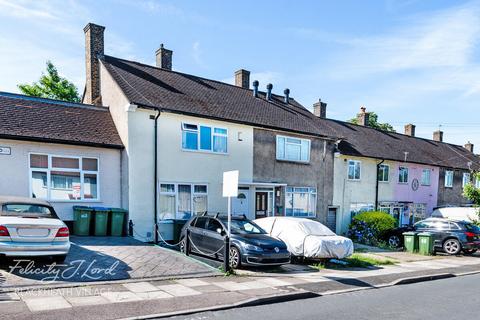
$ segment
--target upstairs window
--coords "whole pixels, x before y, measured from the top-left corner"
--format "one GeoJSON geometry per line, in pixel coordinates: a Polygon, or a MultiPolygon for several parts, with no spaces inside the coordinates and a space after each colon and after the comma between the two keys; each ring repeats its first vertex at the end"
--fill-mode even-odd
{"type": "Polygon", "coordinates": [[[422,173],[421,184],[421,185],[426,186],[430,186],[431,182],[431,173],[430,169],[423,169],[422,173]]]}
{"type": "Polygon", "coordinates": [[[309,162],[310,158],[310,140],[306,139],[295,138],[283,136],[277,136],[277,160],[281,160],[303,162],[309,162]]]}
{"type": "Polygon", "coordinates": [[[462,186],[463,187],[464,187],[471,182],[471,177],[470,173],[463,173],[462,186]]]}
{"type": "Polygon", "coordinates": [[[227,147],[228,133],[227,129],[194,124],[182,123],[182,148],[185,150],[197,150],[218,153],[227,153],[227,147]]]}
{"type": "Polygon", "coordinates": [[[406,167],[399,167],[399,177],[398,182],[401,183],[408,183],[408,168],[406,167]]]}
{"type": "Polygon", "coordinates": [[[445,187],[453,187],[453,172],[454,171],[449,170],[445,171],[445,181],[444,183],[445,187]]]}
{"type": "Polygon", "coordinates": [[[348,179],[351,180],[360,180],[361,176],[361,162],[357,160],[349,160],[348,163],[348,179]]]}
{"type": "Polygon", "coordinates": [[[389,180],[389,165],[383,164],[381,165],[379,165],[378,172],[378,181],[381,182],[388,182],[389,180]]]}

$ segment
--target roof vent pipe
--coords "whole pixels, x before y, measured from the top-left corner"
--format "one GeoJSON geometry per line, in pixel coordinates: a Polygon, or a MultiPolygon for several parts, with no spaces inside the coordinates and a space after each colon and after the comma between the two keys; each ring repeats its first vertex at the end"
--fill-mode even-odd
{"type": "Polygon", "coordinates": [[[287,87],[284,91],[285,97],[285,103],[288,104],[289,104],[289,102],[290,96],[289,98],[290,91],[287,87]]]}
{"type": "Polygon", "coordinates": [[[269,85],[268,83],[266,87],[267,89],[266,98],[269,102],[272,98],[272,92],[273,86],[270,82],[269,85]]]}
{"type": "Polygon", "coordinates": [[[254,80],[252,84],[253,88],[253,93],[254,97],[258,97],[258,92],[259,82],[258,80],[254,80]]]}

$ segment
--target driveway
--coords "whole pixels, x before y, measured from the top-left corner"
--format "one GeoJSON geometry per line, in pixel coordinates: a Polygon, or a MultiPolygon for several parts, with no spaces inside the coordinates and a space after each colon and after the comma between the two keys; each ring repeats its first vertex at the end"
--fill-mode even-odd
{"type": "Polygon", "coordinates": [[[35,285],[75,283],[131,279],[179,278],[207,276],[217,274],[217,270],[205,264],[183,255],[178,252],[138,241],[132,238],[124,237],[71,237],[72,247],[66,260],[62,265],[52,266],[52,262],[47,259],[38,259],[30,260],[19,258],[4,260],[0,266],[0,288],[22,287],[35,285]]]}

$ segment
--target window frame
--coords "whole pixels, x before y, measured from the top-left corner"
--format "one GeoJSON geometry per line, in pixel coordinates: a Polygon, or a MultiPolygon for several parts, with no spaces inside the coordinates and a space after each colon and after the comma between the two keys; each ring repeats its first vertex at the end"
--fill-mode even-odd
{"type": "MultiPolygon", "coordinates": [[[[390,165],[388,164],[380,164],[378,167],[377,178],[379,182],[388,183],[390,182],[389,177],[390,179],[390,165]],[[386,180],[382,180],[378,179],[381,167],[389,169],[387,171],[387,178],[386,180]]],[[[382,174],[382,178],[385,178],[385,172],[383,169],[382,174]]]]}
{"type": "Polygon", "coordinates": [[[444,181],[444,187],[447,188],[453,188],[454,172],[453,170],[445,170],[444,181]],[[451,175],[451,180],[449,184],[448,181],[449,183],[449,178],[448,180],[447,176],[451,175]]]}
{"type": "Polygon", "coordinates": [[[406,166],[399,166],[398,171],[398,183],[401,184],[408,184],[409,182],[409,168],[406,166]],[[401,176],[402,169],[406,169],[406,181],[401,181],[402,174],[401,176]]]}
{"type": "Polygon", "coordinates": [[[208,212],[209,192],[209,187],[208,183],[202,183],[180,182],[174,182],[158,181],[159,186],[158,191],[159,199],[161,195],[167,195],[174,196],[175,200],[175,205],[174,203],[175,210],[173,218],[169,218],[163,219],[157,211],[157,215],[160,221],[169,220],[173,220],[178,219],[177,217],[179,213],[178,208],[178,203],[179,199],[178,188],[179,185],[190,185],[191,189],[190,196],[191,214],[190,218],[194,216],[196,217],[199,215],[194,214],[194,201],[195,196],[206,196],[206,202],[207,210],[208,212]],[[174,191],[161,191],[161,185],[174,185],[174,191]],[[206,192],[195,192],[195,186],[206,186],[206,192]]]}
{"type": "Polygon", "coordinates": [[[347,179],[350,181],[360,181],[362,176],[362,161],[360,160],[349,159],[348,161],[347,159],[347,179]],[[354,163],[354,171],[353,178],[350,178],[350,164],[351,162],[354,163]],[[359,164],[358,169],[359,167],[359,171],[358,178],[355,178],[355,164],[359,163],[357,164],[359,164]]]}
{"type": "Polygon", "coordinates": [[[66,202],[64,203],[79,202],[101,202],[100,181],[100,158],[97,156],[78,156],[53,154],[38,152],[29,152],[27,156],[29,177],[29,197],[32,197],[33,191],[32,178],[33,180],[33,172],[42,172],[47,174],[46,186],[47,190],[47,198],[38,198],[57,203],[66,202]],[[71,200],[51,198],[51,189],[59,189],[52,187],[51,172],[53,171],[72,172],[80,174],[80,199],[71,200]],[[85,198],[85,175],[87,175],[92,174],[96,175],[97,194],[97,198],[85,198]],[[52,158],[58,158],[77,159],[79,164],[78,169],[57,167],[52,167],[52,158]],[[47,168],[39,168],[31,167],[31,155],[47,156],[48,162],[47,168]],[[95,159],[97,162],[97,171],[87,170],[83,170],[83,158],[90,159],[95,159]]]}
{"type": "Polygon", "coordinates": [[[310,139],[291,136],[281,135],[276,135],[276,160],[283,161],[295,162],[300,163],[310,163],[311,153],[311,141],[310,139]],[[300,147],[299,159],[298,160],[289,158],[287,156],[287,145],[299,145],[300,147]],[[307,158],[306,160],[302,160],[302,146],[304,141],[307,142],[308,146],[308,151],[307,158]],[[284,140],[283,151],[284,149],[284,156],[283,159],[279,153],[279,139],[280,139],[283,138],[284,140]],[[287,139],[295,139],[300,141],[300,144],[292,143],[293,142],[288,142],[287,139]]]}
{"type": "Polygon", "coordinates": [[[423,186],[431,186],[431,169],[422,169],[421,184],[423,186]],[[428,172],[428,183],[425,183],[424,178],[424,173],[427,172],[428,172]]]}
{"type": "Polygon", "coordinates": [[[471,183],[472,179],[471,181],[471,174],[467,172],[463,172],[462,179],[462,188],[465,188],[466,185],[470,183],[471,183]],[[468,176],[468,180],[466,182],[466,176],[468,176]]]}
{"type": "Polygon", "coordinates": [[[211,153],[215,154],[228,155],[229,149],[228,145],[229,143],[229,128],[220,126],[204,124],[203,123],[187,122],[181,121],[181,147],[182,151],[190,152],[211,153]],[[186,132],[193,132],[197,134],[197,147],[198,148],[194,149],[184,148],[183,134],[184,130],[186,132]],[[210,149],[201,149],[201,129],[202,127],[210,129],[210,149]],[[214,151],[214,136],[219,137],[226,137],[226,152],[214,151]],[[184,127],[189,125],[198,127],[196,130],[186,128],[184,127]],[[216,133],[215,129],[225,130],[226,132],[225,134],[221,133],[216,133]]]}
{"type": "Polygon", "coordinates": [[[317,188],[313,187],[305,187],[291,186],[287,186],[285,189],[285,201],[284,216],[286,216],[287,217],[287,208],[288,194],[292,194],[292,196],[296,193],[306,193],[308,194],[308,198],[307,203],[310,204],[311,202],[311,195],[315,195],[315,205],[313,209],[313,214],[309,214],[300,216],[297,216],[293,215],[293,208],[294,210],[295,205],[296,204],[292,203],[292,215],[288,217],[307,218],[315,218],[317,215],[318,192],[317,188]],[[305,192],[297,191],[296,189],[309,189],[305,192]],[[289,192],[288,189],[292,189],[289,192]]]}

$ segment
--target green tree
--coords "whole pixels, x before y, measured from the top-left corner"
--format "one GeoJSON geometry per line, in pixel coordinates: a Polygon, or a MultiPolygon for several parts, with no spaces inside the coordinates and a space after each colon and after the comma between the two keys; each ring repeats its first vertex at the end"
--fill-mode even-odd
{"type": "Polygon", "coordinates": [[[55,99],[72,102],[80,102],[80,98],[78,90],[74,84],[65,78],[60,76],[56,68],[51,61],[46,61],[46,74],[42,72],[42,75],[38,81],[31,84],[19,84],[18,87],[25,95],[46,98],[55,99]]]}
{"type": "MultiPolygon", "coordinates": [[[[480,225],[480,188],[475,187],[475,185],[471,182],[469,182],[469,183],[465,185],[463,192],[463,196],[467,199],[473,202],[474,206],[478,208],[477,212],[478,218],[474,223],[478,225],[480,225]]],[[[473,176],[475,181],[479,181],[480,179],[480,172],[473,172],[472,176],[473,176]]]]}
{"type": "MultiPolygon", "coordinates": [[[[374,112],[369,112],[369,118],[368,125],[373,128],[379,129],[385,131],[392,132],[396,132],[392,125],[391,125],[387,123],[379,123],[378,120],[378,115],[374,112]]],[[[357,118],[353,118],[347,121],[354,124],[358,124],[358,120],[357,118]]]]}

